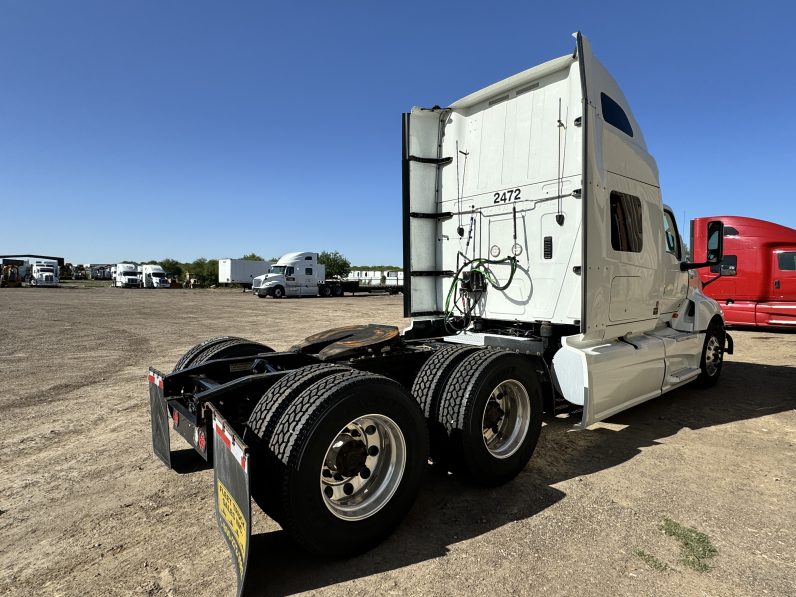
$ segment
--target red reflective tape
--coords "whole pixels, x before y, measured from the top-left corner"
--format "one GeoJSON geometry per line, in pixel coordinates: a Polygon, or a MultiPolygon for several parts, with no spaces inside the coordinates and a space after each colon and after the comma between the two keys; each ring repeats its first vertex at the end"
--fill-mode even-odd
{"type": "Polygon", "coordinates": [[[230,448],[231,450],[231,439],[227,437],[225,433],[220,425],[216,424],[216,432],[217,434],[222,440],[229,450],[230,448]]]}
{"type": "Polygon", "coordinates": [[[157,381],[157,384],[160,389],[163,389],[164,385],[162,376],[161,378],[160,376],[157,381]]]}
{"type": "Polygon", "coordinates": [[[246,471],[246,466],[247,460],[245,455],[242,455],[240,459],[240,463],[243,470],[246,471]]]}
{"type": "Polygon", "coordinates": [[[154,383],[155,379],[154,374],[150,373],[148,375],[148,382],[150,383],[154,383]]]}

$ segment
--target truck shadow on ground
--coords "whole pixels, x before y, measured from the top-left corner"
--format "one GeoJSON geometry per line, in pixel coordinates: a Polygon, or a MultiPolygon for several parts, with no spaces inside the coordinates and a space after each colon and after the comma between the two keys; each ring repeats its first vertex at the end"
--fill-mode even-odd
{"type": "Polygon", "coordinates": [[[361,556],[344,560],[315,557],[295,546],[284,531],[256,534],[252,538],[245,595],[289,595],[396,569],[446,555],[451,545],[476,537],[513,522],[529,518],[565,498],[567,494],[551,486],[557,483],[610,468],[632,459],[644,449],[686,428],[697,429],[757,418],[796,408],[796,367],[772,366],[728,361],[718,386],[705,390],[685,387],[613,417],[606,421],[623,427],[619,431],[603,428],[573,432],[574,418],[547,418],[533,459],[517,479],[501,487],[489,489],[474,487],[429,467],[419,496],[411,512],[395,532],[382,544],[361,556]]]}

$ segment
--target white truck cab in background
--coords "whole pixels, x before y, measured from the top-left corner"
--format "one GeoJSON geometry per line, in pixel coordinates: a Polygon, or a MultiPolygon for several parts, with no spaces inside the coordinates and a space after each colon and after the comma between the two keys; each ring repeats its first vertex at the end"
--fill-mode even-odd
{"type": "Polygon", "coordinates": [[[252,281],[252,291],[259,297],[271,296],[275,298],[309,296],[318,296],[320,284],[325,281],[325,266],[318,263],[318,253],[310,252],[294,252],[285,254],[269,269],[268,273],[255,277],[252,281]]]}
{"type": "Polygon", "coordinates": [[[169,288],[170,284],[166,279],[166,273],[160,265],[154,264],[145,264],[141,266],[141,286],[144,288],[169,288]]]}
{"type": "Polygon", "coordinates": [[[28,282],[30,286],[39,287],[57,287],[59,284],[59,270],[57,262],[53,261],[34,261],[30,266],[30,277],[28,282]]]}
{"type": "Polygon", "coordinates": [[[137,264],[133,263],[118,263],[116,266],[116,274],[114,280],[114,286],[125,288],[138,288],[141,284],[141,280],[139,274],[139,268],[137,264]]]}

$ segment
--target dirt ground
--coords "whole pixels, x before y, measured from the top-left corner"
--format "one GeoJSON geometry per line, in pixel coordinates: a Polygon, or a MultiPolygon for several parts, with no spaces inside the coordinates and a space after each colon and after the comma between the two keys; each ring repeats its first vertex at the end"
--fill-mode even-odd
{"type": "MultiPolygon", "coordinates": [[[[518,479],[497,489],[477,489],[429,470],[416,505],[398,530],[378,548],[351,560],[335,561],[312,558],[292,545],[280,528],[255,509],[252,547],[253,594],[282,595],[307,592],[329,595],[501,595],[796,595],[796,334],[734,331],[736,353],[728,358],[718,386],[705,392],[686,387],[635,408],[587,431],[574,431],[568,418],[547,419],[535,456],[518,479]],[[678,542],[658,529],[665,517],[706,533],[717,550],[710,572],[697,572],[680,563],[678,542]],[[662,572],[641,561],[639,549],[670,566],[662,572]]],[[[167,470],[151,452],[146,367],[151,364],[167,372],[189,346],[212,335],[243,335],[283,350],[310,333],[343,324],[373,322],[403,324],[400,297],[366,296],[340,299],[260,300],[236,291],[61,289],[3,289],[0,293],[0,473],[0,595],[233,595],[234,569],[214,521],[212,471],[192,466],[192,452],[180,452],[179,471],[167,470]]],[[[172,447],[187,448],[173,435],[172,447]]]]}

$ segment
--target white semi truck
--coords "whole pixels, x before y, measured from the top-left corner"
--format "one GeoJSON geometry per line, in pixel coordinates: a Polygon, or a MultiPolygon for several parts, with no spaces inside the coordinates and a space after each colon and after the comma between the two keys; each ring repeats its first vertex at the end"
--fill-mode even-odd
{"type": "Polygon", "coordinates": [[[140,283],[142,288],[169,288],[170,284],[166,279],[166,273],[160,265],[154,264],[142,264],[140,270],[140,283]]]}
{"type": "Polygon", "coordinates": [[[115,268],[114,286],[124,288],[138,288],[141,286],[141,282],[139,266],[134,263],[118,263],[115,268]]]}
{"type": "Polygon", "coordinates": [[[396,278],[394,283],[387,284],[380,280],[367,280],[375,283],[363,283],[365,278],[327,279],[325,266],[318,262],[319,254],[312,252],[296,252],[283,255],[270,269],[268,273],[254,278],[252,284],[252,292],[260,298],[271,297],[275,298],[308,296],[339,297],[347,293],[385,291],[397,292],[402,289],[396,278]]]}
{"type": "Polygon", "coordinates": [[[218,280],[219,284],[241,284],[245,287],[251,288],[253,283],[254,278],[268,273],[273,262],[267,261],[240,259],[220,259],[218,269],[218,280]]]}
{"type": "Polygon", "coordinates": [[[57,287],[59,284],[59,272],[58,263],[54,261],[48,261],[35,261],[30,264],[28,284],[34,287],[57,287]]]}
{"type": "Polygon", "coordinates": [[[232,337],[213,338],[189,350],[168,375],[149,369],[153,451],[170,467],[172,428],[214,465],[217,521],[234,559],[240,593],[245,582],[251,530],[251,497],[307,550],[341,557],[366,550],[389,534],[412,505],[430,456],[434,465],[488,486],[507,482],[523,470],[535,449],[544,416],[567,410],[581,428],[691,382],[706,388],[718,382],[725,352],[733,352],[718,304],[704,294],[692,270],[722,262],[722,222],[706,222],[706,263],[688,263],[673,212],[663,204],[657,168],[627,101],[615,80],[595,57],[586,38],[577,33],[575,51],[510,77],[442,108],[415,108],[403,118],[404,308],[413,325],[405,330],[377,324],[348,326],[314,334],[285,352],[275,352],[264,344],[232,337]]]}

